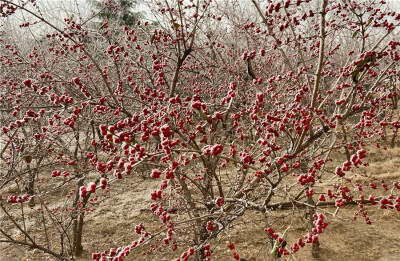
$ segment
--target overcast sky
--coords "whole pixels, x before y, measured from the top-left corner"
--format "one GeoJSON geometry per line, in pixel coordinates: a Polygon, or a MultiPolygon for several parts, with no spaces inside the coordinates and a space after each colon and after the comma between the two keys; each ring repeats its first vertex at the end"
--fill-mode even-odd
{"type": "MultiPolygon", "coordinates": [[[[46,19],[50,19],[53,23],[57,20],[59,21],[58,25],[62,25],[61,24],[64,18],[69,17],[74,13],[74,19],[80,22],[84,22],[87,18],[91,16],[92,11],[92,7],[91,0],[37,0],[40,7],[42,13],[46,19]]],[[[14,16],[12,21],[8,21],[8,23],[12,23],[15,27],[16,26],[24,21],[28,21],[30,17],[25,14],[23,15],[19,14],[18,16],[14,16]]],[[[150,10],[145,4],[139,4],[144,2],[146,2],[142,0],[137,0],[138,4],[137,11],[139,11],[149,14],[150,10]]],[[[387,0],[388,3],[399,12],[400,10],[400,0],[387,0]]],[[[249,0],[238,0],[241,1],[251,1],[249,0]]]]}
{"type": "MultiPolygon", "coordinates": [[[[72,11],[72,10],[79,11],[83,13],[90,11],[90,1],[92,0],[39,0],[37,1],[41,4],[42,8],[45,8],[49,10],[68,10],[72,11]],[[75,7],[78,5],[79,6],[79,10],[75,7]]],[[[388,3],[394,7],[399,11],[400,7],[400,0],[387,0],[388,3]]],[[[137,8],[141,11],[149,11],[149,10],[144,4],[140,4],[140,3],[145,1],[139,0],[137,0],[138,4],[137,8]]],[[[248,0],[238,0],[241,1],[250,1],[248,0]]]]}

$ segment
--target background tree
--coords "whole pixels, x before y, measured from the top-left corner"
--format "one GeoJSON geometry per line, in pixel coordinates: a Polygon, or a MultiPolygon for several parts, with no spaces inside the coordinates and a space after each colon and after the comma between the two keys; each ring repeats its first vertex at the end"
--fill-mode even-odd
{"type": "Polygon", "coordinates": [[[114,21],[121,25],[132,26],[136,25],[139,19],[143,17],[143,12],[136,11],[137,5],[137,0],[111,0],[101,1],[91,0],[90,2],[92,3],[95,9],[99,10],[98,16],[102,22],[107,22],[114,21]]]}

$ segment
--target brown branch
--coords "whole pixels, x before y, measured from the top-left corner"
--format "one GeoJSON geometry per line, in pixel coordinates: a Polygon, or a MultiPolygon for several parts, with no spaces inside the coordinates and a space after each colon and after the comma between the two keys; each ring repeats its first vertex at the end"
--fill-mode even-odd
{"type": "Polygon", "coordinates": [[[1,243],[9,243],[16,244],[29,247],[30,248],[38,249],[59,259],[65,261],[70,260],[63,256],[49,249],[36,244],[37,243],[30,243],[25,241],[21,241],[13,239],[12,237],[7,234],[1,229],[0,228],[0,232],[4,234],[10,240],[0,240],[1,243]]]}

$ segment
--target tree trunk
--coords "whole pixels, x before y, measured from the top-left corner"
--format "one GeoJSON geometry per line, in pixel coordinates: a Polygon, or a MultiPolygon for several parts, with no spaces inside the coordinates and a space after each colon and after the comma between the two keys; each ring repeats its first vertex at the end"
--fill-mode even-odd
{"type": "MultiPolygon", "coordinates": [[[[307,202],[310,206],[308,208],[310,215],[310,219],[309,223],[312,230],[315,226],[314,221],[315,221],[314,217],[315,211],[315,203],[312,197],[313,196],[308,196],[307,202]]],[[[320,250],[319,245],[319,241],[318,241],[314,244],[313,242],[312,246],[312,250],[311,251],[312,255],[314,258],[319,257],[319,252],[320,250]]]]}
{"type": "Polygon", "coordinates": [[[84,179],[80,179],[77,184],[77,186],[73,207],[75,209],[72,214],[73,224],[73,250],[73,254],[76,256],[80,256],[82,252],[83,249],[82,244],[82,240],[83,220],[83,213],[80,215],[77,209],[76,210],[80,195],[79,192],[80,192],[79,188],[83,185],[84,181],[84,179]]]}

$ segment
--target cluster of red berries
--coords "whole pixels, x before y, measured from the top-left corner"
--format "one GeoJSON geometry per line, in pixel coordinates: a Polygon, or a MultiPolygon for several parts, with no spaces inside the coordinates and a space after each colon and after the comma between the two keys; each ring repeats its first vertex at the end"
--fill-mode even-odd
{"type": "Polygon", "coordinates": [[[220,154],[223,150],[223,146],[219,144],[214,144],[216,145],[207,145],[203,147],[203,153],[206,155],[211,155],[216,156],[220,154]]]}
{"type": "Polygon", "coordinates": [[[23,203],[29,200],[31,196],[28,194],[20,196],[8,196],[7,201],[8,203],[12,204],[19,203],[23,203]]]}
{"type": "Polygon", "coordinates": [[[95,183],[91,182],[90,182],[87,187],[87,189],[85,186],[81,186],[80,189],[80,196],[83,198],[87,196],[88,190],[91,193],[95,193],[96,189],[96,187],[97,187],[95,183]]]}
{"type": "Polygon", "coordinates": [[[188,251],[187,251],[183,253],[182,252],[181,258],[176,259],[173,261],[188,261],[190,256],[193,256],[194,254],[194,248],[189,248],[188,251]]]}
{"type": "Polygon", "coordinates": [[[66,177],[70,175],[70,173],[66,171],[60,172],[62,171],[55,171],[57,170],[53,171],[51,177],[57,177],[62,175],[62,176],[66,177]]]}
{"type": "Polygon", "coordinates": [[[216,227],[215,226],[214,222],[212,221],[208,221],[207,224],[206,230],[207,228],[207,230],[212,232],[213,231],[214,231],[216,227]]]}

